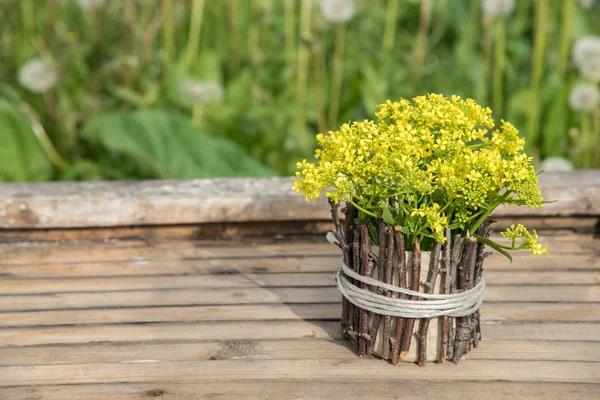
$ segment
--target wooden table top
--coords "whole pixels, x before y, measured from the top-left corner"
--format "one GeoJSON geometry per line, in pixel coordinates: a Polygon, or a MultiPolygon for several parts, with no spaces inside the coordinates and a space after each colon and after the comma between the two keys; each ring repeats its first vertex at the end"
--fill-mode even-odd
{"type": "MultiPolygon", "coordinates": [[[[86,228],[85,216],[56,213],[56,219],[48,222],[53,208],[43,202],[61,199],[30,196],[37,188],[12,186],[0,196],[0,261],[0,399],[80,400],[85,399],[422,399],[595,399],[600,398],[600,238],[598,234],[599,203],[589,200],[571,213],[560,207],[555,214],[525,215],[518,217],[540,228],[541,240],[549,246],[550,256],[541,257],[518,252],[512,265],[499,254],[486,259],[484,267],[488,284],[481,313],[483,341],[457,365],[429,363],[423,368],[409,362],[394,366],[375,358],[359,358],[340,334],[341,299],[333,278],[341,252],[324,240],[323,232],[329,227],[326,210],[318,209],[318,217],[297,211],[300,203],[293,203],[294,210],[284,211],[277,193],[269,206],[252,204],[252,219],[243,221],[243,202],[235,204],[237,214],[228,222],[227,206],[209,217],[195,215],[190,202],[170,226],[162,199],[153,198],[156,213],[144,220],[140,211],[122,214],[126,221],[121,226],[102,216],[106,202],[85,210],[94,216],[86,228]],[[271,208],[279,208],[273,221],[263,219],[271,208]]],[[[516,221],[512,215],[497,224],[516,221]]],[[[136,208],[145,204],[136,198],[136,208]]],[[[74,214],[76,201],[70,196],[74,214]]]]}

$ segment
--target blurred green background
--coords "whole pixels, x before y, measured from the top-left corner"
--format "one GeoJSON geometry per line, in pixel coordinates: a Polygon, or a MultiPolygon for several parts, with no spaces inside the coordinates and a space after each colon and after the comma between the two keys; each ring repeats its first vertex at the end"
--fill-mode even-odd
{"type": "Polygon", "coordinates": [[[316,133],[338,128],[341,123],[371,118],[379,102],[433,92],[471,97],[494,110],[494,118],[508,120],[519,128],[538,164],[546,159],[546,169],[600,168],[599,139],[600,6],[591,0],[355,0],[0,0],[0,181],[131,179],[291,175],[299,159],[313,157],[316,133]]]}

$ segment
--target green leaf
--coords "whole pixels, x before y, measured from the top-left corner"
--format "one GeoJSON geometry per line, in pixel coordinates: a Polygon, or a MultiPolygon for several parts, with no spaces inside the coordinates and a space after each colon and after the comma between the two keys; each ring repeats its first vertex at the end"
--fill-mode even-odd
{"type": "Polygon", "coordinates": [[[19,182],[30,181],[43,181],[51,179],[53,168],[50,161],[39,144],[32,130],[26,122],[21,114],[6,100],[0,98],[0,181],[15,181],[19,182]]]}
{"type": "Polygon", "coordinates": [[[511,255],[506,251],[505,251],[501,245],[487,238],[485,238],[475,234],[472,234],[479,242],[484,244],[492,248],[503,255],[508,258],[511,264],[512,264],[513,260],[511,255]]]}
{"type": "Polygon", "coordinates": [[[391,226],[395,225],[395,220],[391,212],[389,204],[385,202],[383,202],[383,207],[382,218],[385,223],[391,226]]]}
{"type": "Polygon", "coordinates": [[[142,110],[133,112],[112,112],[99,115],[87,123],[83,130],[83,136],[93,142],[97,142],[109,150],[131,158],[142,168],[150,169],[157,178],[187,179],[200,178],[248,176],[272,176],[273,172],[255,160],[236,144],[226,139],[209,135],[193,125],[191,121],[180,115],[161,110],[142,110]]]}

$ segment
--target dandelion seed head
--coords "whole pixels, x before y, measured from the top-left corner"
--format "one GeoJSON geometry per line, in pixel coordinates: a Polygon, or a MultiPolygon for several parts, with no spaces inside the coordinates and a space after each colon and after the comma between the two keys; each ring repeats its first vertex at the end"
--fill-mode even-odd
{"type": "Polygon", "coordinates": [[[106,0],[76,0],[77,5],[82,9],[87,11],[91,11],[99,9],[105,6],[106,4],[106,0]]]}
{"type": "Polygon", "coordinates": [[[35,58],[26,63],[19,69],[18,76],[18,80],[21,85],[31,92],[36,93],[44,93],[53,87],[57,83],[58,75],[56,69],[49,65],[41,58],[35,58]]]}
{"type": "Polygon", "coordinates": [[[573,166],[571,162],[565,158],[559,157],[550,157],[543,160],[541,164],[541,169],[545,172],[560,172],[569,171],[573,170],[573,166]]]}
{"type": "Polygon", "coordinates": [[[576,41],[573,47],[573,58],[574,62],[584,76],[595,81],[600,81],[600,36],[587,36],[576,41]]]}
{"type": "Polygon", "coordinates": [[[181,90],[188,95],[192,97],[197,104],[206,104],[212,102],[220,102],[224,97],[224,92],[221,86],[217,82],[211,81],[199,81],[192,79],[186,79],[181,84],[181,90]]]}
{"type": "Polygon", "coordinates": [[[595,0],[579,0],[579,3],[581,7],[586,9],[590,9],[594,6],[595,2],[595,0]]]}
{"type": "Polygon", "coordinates": [[[482,0],[482,6],[484,14],[490,16],[495,17],[499,17],[506,16],[511,13],[512,13],[515,8],[516,4],[516,0],[482,0]]]}
{"type": "Polygon", "coordinates": [[[335,23],[341,23],[349,21],[355,13],[355,7],[354,0],[321,0],[320,3],[321,8],[321,12],[324,17],[328,22],[335,23]]]}
{"type": "Polygon", "coordinates": [[[584,111],[591,111],[599,104],[600,100],[600,91],[596,85],[586,83],[575,85],[571,91],[569,95],[569,104],[573,110],[584,111]]]}

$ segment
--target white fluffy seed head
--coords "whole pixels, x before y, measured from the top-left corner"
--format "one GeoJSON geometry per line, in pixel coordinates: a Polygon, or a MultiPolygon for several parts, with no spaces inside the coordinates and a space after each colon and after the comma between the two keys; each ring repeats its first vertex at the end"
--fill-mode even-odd
{"type": "Polygon", "coordinates": [[[76,0],[76,2],[80,8],[87,11],[91,11],[99,9],[105,6],[106,4],[106,0],[76,0]]]}
{"type": "Polygon", "coordinates": [[[335,23],[341,23],[346,22],[352,18],[355,13],[355,7],[354,0],[320,0],[321,13],[328,22],[335,23]]]}
{"type": "Polygon", "coordinates": [[[582,83],[584,84],[579,84],[572,88],[569,97],[569,104],[573,110],[582,111],[591,111],[599,104],[600,100],[600,91],[597,86],[587,83],[582,83]]]}
{"type": "Polygon", "coordinates": [[[584,76],[595,81],[600,81],[600,37],[596,36],[587,36],[576,41],[573,47],[573,59],[575,64],[584,76]]]}
{"type": "Polygon", "coordinates": [[[221,86],[217,82],[211,81],[198,81],[191,79],[186,79],[181,84],[181,90],[189,96],[193,98],[194,102],[198,104],[205,104],[213,102],[220,102],[224,97],[224,92],[221,86]]]}
{"type": "Polygon", "coordinates": [[[573,166],[571,162],[565,158],[559,157],[550,157],[543,160],[541,164],[541,169],[545,172],[560,172],[569,171],[573,170],[573,166]]]}
{"type": "Polygon", "coordinates": [[[58,79],[58,74],[55,68],[49,65],[41,58],[35,58],[22,65],[18,73],[18,81],[22,86],[31,92],[36,93],[43,93],[51,89],[56,83],[58,79]]]}
{"type": "Polygon", "coordinates": [[[515,0],[482,0],[483,14],[494,17],[500,17],[505,16],[513,12],[515,8],[516,4],[515,0]]]}
{"type": "Polygon", "coordinates": [[[595,2],[595,0],[579,0],[579,3],[581,7],[586,9],[590,9],[594,6],[595,2]]]}

